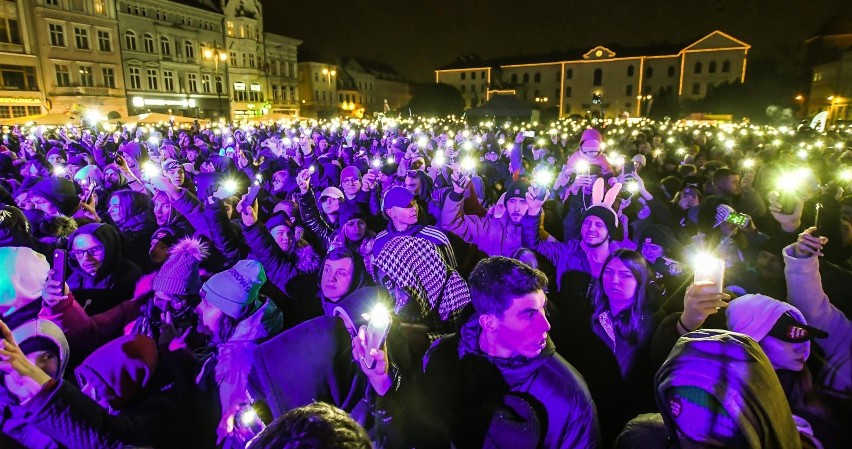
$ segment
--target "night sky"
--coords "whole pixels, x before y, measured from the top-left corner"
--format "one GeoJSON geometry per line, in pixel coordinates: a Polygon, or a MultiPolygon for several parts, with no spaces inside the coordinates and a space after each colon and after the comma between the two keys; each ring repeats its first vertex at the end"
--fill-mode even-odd
{"type": "Polygon", "coordinates": [[[852,16],[852,1],[848,0],[652,0],[585,1],[569,0],[533,0],[519,1],[497,0],[315,0],[298,2],[278,0],[261,0],[264,5],[265,23],[267,30],[304,40],[299,52],[299,60],[356,56],[387,63],[409,79],[420,82],[434,80],[434,69],[451,62],[461,55],[474,53],[486,58],[585,48],[608,43],[624,46],[641,46],[690,42],[718,28],[751,44],[753,57],[788,57],[800,42],[814,34],[836,15],[852,16]]]}

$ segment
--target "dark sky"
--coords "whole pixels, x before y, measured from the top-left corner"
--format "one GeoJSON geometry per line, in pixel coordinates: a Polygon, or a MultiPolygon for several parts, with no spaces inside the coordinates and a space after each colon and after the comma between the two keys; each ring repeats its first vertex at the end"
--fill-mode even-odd
{"type": "Polygon", "coordinates": [[[313,0],[307,1],[261,0],[264,5],[265,26],[267,30],[303,40],[298,59],[305,60],[304,55],[331,59],[346,56],[358,56],[388,63],[403,75],[415,81],[433,81],[435,68],[450,63],[459,55],[476,53],[485,58],[584,48],[610,43],[626,46],[689,42],[717,28],[751,44],[754,57],[788,55],[797,43],[812,35],[836,15],[852,16],[852,1],[848,0],[591,0],[336,0],[313,0]]]}

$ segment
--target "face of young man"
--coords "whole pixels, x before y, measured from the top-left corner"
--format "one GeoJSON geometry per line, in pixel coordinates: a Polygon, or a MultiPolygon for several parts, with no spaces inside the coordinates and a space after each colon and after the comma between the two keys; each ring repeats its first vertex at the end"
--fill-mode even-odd
{"type": "Polygon", "coordinates": [[[518,197],[512,198],[506,201],[506,211],[509,215],[510,221],[513,223],[518,224],[526,213],[528,208],[527,202],[525,198],[518,197]]]}
{"type": "Polygon", "coordinates": [[[603,220],[596,216],[588,216],[583,222],[581,228],[581,236],[583,243],[591,247],[597,247],[606,242],[609,236],[607,228],[603,220]]]}
{"type": "Polygon", "coordinates": [[[345,295],[349,288],[352,281],[354,266],[353,262],[351,258],[344,258],[337,260],[326,260],[323,269],[321,277],[321,288],[324,296],[328,299],[334,302],[338,301],[345,295]]]}
{"type": "Polygon", "coordinates": [[[361,182],[359,178],[355,177],[348,177],[345,179],[341,180],[341,187],[343,191],[347,196],[351,197],[355,195],[361,187],[361,182]]]}
{"type": "Polygon", "coordinates": [[[418,220],[418,213],[416,204],[406,208],[396,206],[387,210],[387,214],[395,226],[398,230],[402,228],[416,224],[418,220]]]}
{"type": "Polygon", "coordinates": [[[326,215],[336,214],[339,210],[341,202],[341,199],[329,196],[325,196],[321,199],[322,208],[326,215]]]}
{"type": "Polygon", "coordinates": [[[547,334],[551,328],[545,314],[546,297],[543,291],[538,291],[514,298],[509,308],[500,316],[494,315],[486,315],[479,321],[483,326],[483,332],[487,333],[485,337],[489,342],[491,348],[481,348],[492,356],[507,358],[518,356],[533,358],[539,355],[546,345],[547,334]]]}

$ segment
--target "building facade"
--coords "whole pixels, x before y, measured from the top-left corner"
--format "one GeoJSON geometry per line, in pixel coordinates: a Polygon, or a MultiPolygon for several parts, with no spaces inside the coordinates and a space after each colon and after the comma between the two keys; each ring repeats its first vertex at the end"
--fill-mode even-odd
{"type": "Polygon", "coordinates": [[[121,56],[118,46],[118,25],[114,0],[29,0],[30,13],[33,20],[34,50],[38,60],[46,111],[59,113],[74,112],[88,113],[95,112],[105,117],[127,116],[127,108],[121,56]]]}
{"type": "Polygon", "coordinates": [[[311,61],[299,63],[299,89],[301,97],[302,113],[307,116],[316,117],[350,116],[357,117],[399,109],[407,105],[411,98],[410,83],[388,66],[380,63],[352,58],[348,58],[341,64],[311,61]]]}
{"type": "Polygon", "coordinates": [[[435,71],[436,83],[445,83],[455,87],[461,92],[467,108],[476,107],[489,99],[493,90],[510,90],[526,101],[537,104],[542,110],[551,110],[561,116],[576,114],[582,115],[597,111],[606,116],[630,115],[645,116],[657,96],[670,95],[682,100],[702,99],[713,87],[730,82],[744,82],[749,45],[720,31],[715,31],[685,47],[655,54],[630,49],[617,51],[603,46],[598,46],[584,52],[517,61],[488,61],[466,60],[435,71]]]}
{"type": "Polygon", "coordinates": [[[34,39],[31,11],[27,6],[26,0],[3,1],[0,6],[0,119],[14,118],[40,114],[47,111],[42,88],[43,84],[38,69],[37,45],[34,39]]]}
{"type": "Polygon", "coordinates": [[[828,111],[827,124],[833,124],[839,121],[852,121],[852,50],[846,50],[838,60],[814,67],[808,104],[808,116],[811,117],[823,111],[828,111]]]}
{"type": "Polygon", "coordinates": [[[263,68],[268,78],[268,88],[267,95],[271,108],[271,113],[278,114],[297,115],[299,111],[297,52],[297,47],[303,42],[298,40],[264,31],[263,36],[265,55],[265,63],[263,68]]]}
{"type": "Polygon", "coordinates": [[[209,57],[211,51],[223,47],[222,32],[222,14],[214,4],[202,1],[130,0],[118,0],[118,18],[128,110],[131,115],[152,112],[207,118],[227,117],[229,92],[228,86],[224,81],[226,63],[209,57]]]}

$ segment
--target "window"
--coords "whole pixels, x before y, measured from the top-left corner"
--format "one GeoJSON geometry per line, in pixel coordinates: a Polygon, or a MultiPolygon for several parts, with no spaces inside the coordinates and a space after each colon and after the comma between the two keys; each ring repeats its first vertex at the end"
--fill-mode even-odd
{"type": "Polygon", "coordinates": [[[203,74],[202,77],[202,91],[205,93],[210,93],[211,91],[211,76],[207,74],[203,74]]]}
{"type": "Polygon", "coordinates": [[[255,68],[255,56],[254,54],[250,54],[248,55],[249,59],[249,67],[255,68]]]}
{"type": "Polygon", "coordinates": [[[234,23],[231,21],[227,21],[226,24],[227,35],[233,37],[234,35],[234,23]]]}
{"type": "Polygon", "coordinates": [[[673,66],[669,66],[667,72],[668,77],[674,77],[675,73],[675,67],[673,66]]]}
{"type": "Polygon", "coordinates": [[[572,79],[573,77],[573,69],[569,68],[568,68],[565,73],[565,79],[572,79]]]}
{"type": "Polygon", "coordinates": [[[146,69],[147,79],[147,85],[149,90],[158,90],[159,88],[158,78],[158,74],[156,69],[152,69],[148,68],[150,69],[146,69]]]}
{"type": "Polygon", "coordinates": [[[486,79],[487,78],[486,73],[486,71],[482,71],[481,73],[481,77],[482,79],[486,79]]]}
{"type": "Polygon", "coordinates": [[[539,83],[541,82],[541,75],[538,71],[534,76],[534,82],[539,83]]]}
{"type": "Polygon", "coordinates": [[[633,65],[629,65],[627,68],[627,76],[630,77],[634,76],[634,67],[633,65]]]}
{"type": "Polygon", "coordinates": [[[475,80],[476,78],[476,72],[472,72],[471,75],[471,80],[475,80]]]}
{"type": "Polygon", "coordinates": [[[84,11],[84,0],[71,0],[71,9],[77,11],[84,11]]]}
{"type": "Polygon", "coordinates": [[[55,64],[55,68],[56,82],[57,86],[61,87],[65,87],[70,86],[70,72],[69,68],[67,64],[55,64]]]}
{"type": "Polygon", "coordinates": [[[566,86],[565,89],[565,97],[571,97],[572,95],[572,87],[570,86],[566,86]]]}
{"type": "Polygon", "coordinates": [[[528,73],[524,73],[523,76],[523,83],[529,83],[530,78],[528,73]]]}
{"type": "Polygon", "coordinates": [[[45,0],[46,5],[51,6],[59,6],[59,0],[45,0]]]}
{"type": "Polygon", "coordinates": [[[598,68],[599,69],[595,69],[593,79],[593,85],[596,86],[601,86],[602,84],[602,69],[598,68]]]}
{"type": "Polygon", "coordinates": [[[465,80],[466,78],[466,72],[461,72],[460,77],[461,80],[465,80]]]}
{"type": "Polygon", "coordinates": [[[297,91],[296,91],[295,87],[291,87],[289,88],[290,92],[290,97],[291,101],[298,101],[297,91]]]}
{"type": "Polygon", "coordinates": [[[65,43],[64,34],[65,30],[63,25],[54,23],[49,23],[49,30],[50,42],[52,46],[61,47],[65,47],[65,43]]]}
{"type": "Polygon", "coordinates": [[[79,66],[78,70],[80,75],[80,84],[85,87],[91,87],[94,85],[93,81],[92,66],[79,66]]]}
{"type": "Polygon", "coordinates": [[[650,78],[653,77],[653,68],[651,67],[647,67],[645,76],[646,78],[650,78]]]}
{"type": "Polygon", "coordinates": [[[137,67],[130,67],[129,70],[130,78],[129,76],[130,82],[130,88],[135,90],[139,90],[142,88],[141,79],[141,69],[137,67]]]}
{"type": "Polygon", "coordinates": [[[144,51],[148,53],[155,53],[154,39],[152,35],[146,33],[143,38],[144,42],[144,51]]]}
{"type": "Polygon", "coordinates": [[[632,96],[633,94],[633,86],[634,85],[630,84],[626,86],[626,91],[625,95],[628,96],[632,96]]]}
{"type": "Polygon", "coordinates": [[[694,66],[694,73],[697,74],[701,74],[702,70],[702,63],[700,62],[696,62],[694,66]]]}
{"type": "Polygon", "coordinates": [[[137,51],[137,41],[135,33],[131,31],[127,31],[125,34],[125,46],[127,50],[132,51],[137,51]]]}
{"type": "Polygon", "coordinates": [[[185,41],[184,46],[185,51],[185,55],[187,59],[195,59],[194,53],[195,54],[193,42],[189,41],[185,41]]]}
{"type": "Polygon", "coordinates": [[[247,67],[248,65],[248,58],[246,53],[242,53],[242,65],[243,67],[247,67]]]}
{"type": "Polygon", "coordinates": [[[717,68],[717,64],[715,61],[711,61],[708,66],[708,73],[715,73],[717,68]]]}
{"type": "Polygon", "coordinates": [[[724,73],[729,73],[730,71],[730,65],[731,67],[730,61],[726,60],[722,62],[722,67],[721,71],[724,73]]]}
{"type": "Polygon", "coordinates": [[[188,74],[187,75],[187,83],[189,92],[197,92],[198,90],[197,79],[197,75],[194,73],[190,73],[188,74]]]}
{"type": "Polygon", "coordinates": [[[163,70],[164,91],[174,91],[174,72],[169,70],[163,70]]]}
{"type": "Polygon", "coordinates": [[[18,20],[0,17],[0,43],[4,43],[21,44],[19,25],[18,20]]]}
{"type": "Polygon", "coordinates": [[[89,50],[89,43],[88,30],[84,28],[76,27],[74,29],[75,41],[77,49],[89,50]]]}
{"type": "Polygon", "coordinates": [[[34,67],[10,65],[0,65],[0,89],[9,90],[19,90],[38,91],[38,84],[36,80],[35,71],[34,67]]]}
{"type": "Polygon", "coordinates": [[[701,84],[699,83],[694,83],[692,87],[692,94],[695,95],[700,95],[701,89],[701,84]]]}
{"type": "Polygon", "coordinates": [[[94,0],[94,10],[95,14],[100,15],[107,15],[106,4],[106,0],[94,0]]]}
{"type": "Polygon", "coordinates": [[[161,54],[165,56],[170,56],[171,54],[171,46],[169,38],[165,37],[166,36],[161,36],[160,41],[161,50],[161,54]]]}
{"type": "Polygon", "coordinates": [[[110,88],[116,88],[115,72],[113,68],[102,68],[103,83],[105,87],[110,88]]]}
{"type": "Polygon", "coordinates": [[[232,51],[231,51],[229,56],[229,60],[232,66],[238,67],[238,60],[236,56],[236,52],[232,51]]]}
{"type": "Polygon", "coordinates": [[[105,52],[112,52],[111,43],[111,37],[109,31],[102,31],[97,31],[98,43],[98,47],[100,51],[105,52]]]}

